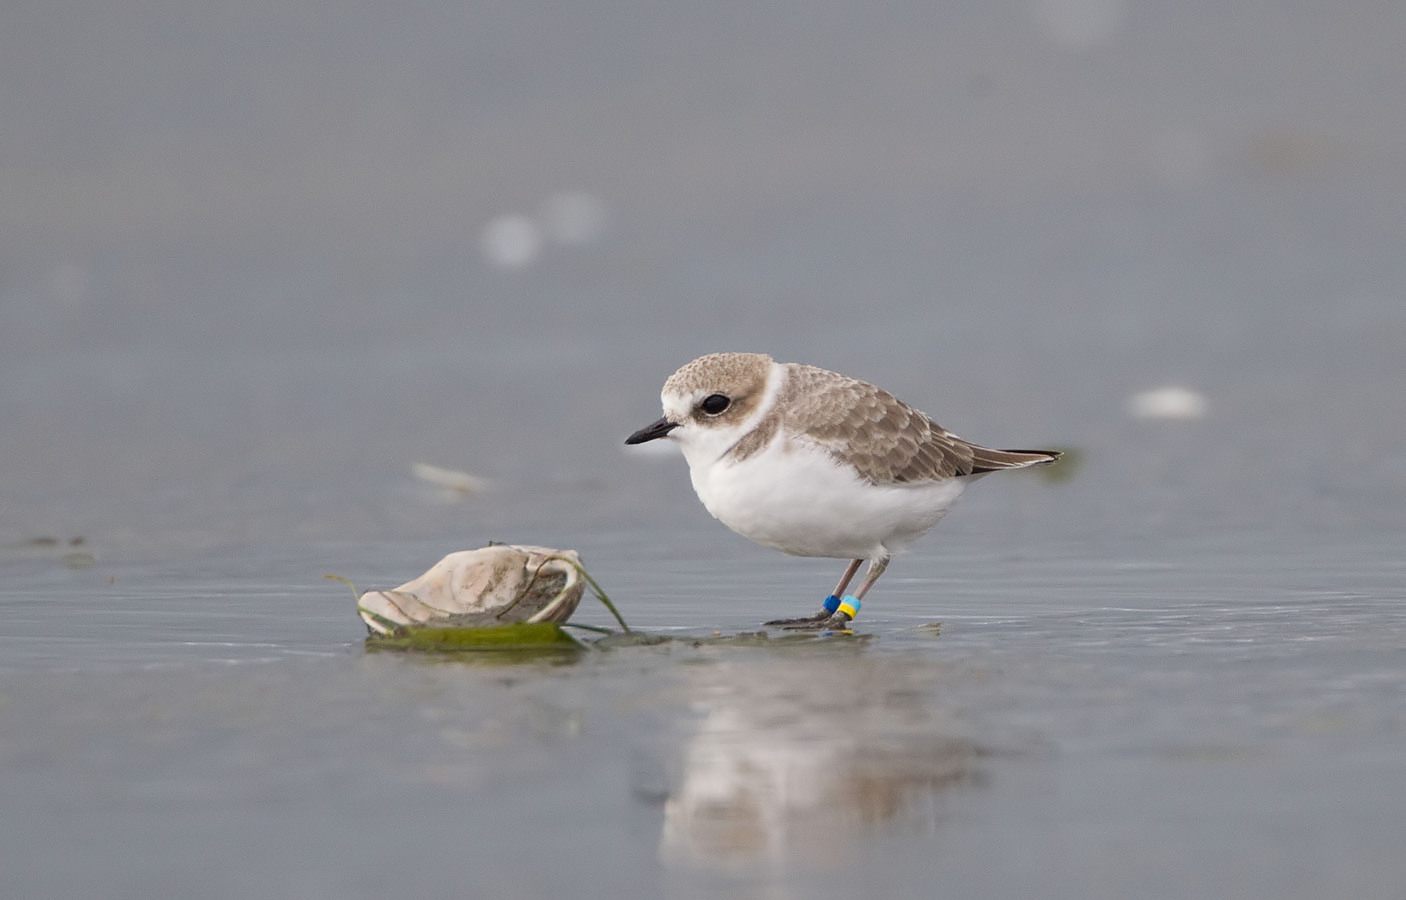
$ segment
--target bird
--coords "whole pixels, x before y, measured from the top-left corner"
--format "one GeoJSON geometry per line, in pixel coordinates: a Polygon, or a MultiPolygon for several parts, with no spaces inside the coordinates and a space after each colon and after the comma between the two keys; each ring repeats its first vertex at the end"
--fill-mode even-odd
{"type": "Polygon", "coordinates": [[[704,355],[682,366],[666,380],[660,395],[664,416],[626,437],[628,446],[666,438],[682,448],[694,490],[708,512],[731,530],[763,546],[795,556],[841,558],[849,561],[835,588],[814,615],[768,621],[768,626],[846,630],[890,560],[934,527],[970,483],[993,472],[1052,463],[1060,458],[1061,450],[996,450],[966,441],[937,424],[932,418],[873,384],[815,366],[778,362],[765,353],[724,352],[704,355]],[[858,589],[846,591],[863,563],[869,563],[858,589]]]}

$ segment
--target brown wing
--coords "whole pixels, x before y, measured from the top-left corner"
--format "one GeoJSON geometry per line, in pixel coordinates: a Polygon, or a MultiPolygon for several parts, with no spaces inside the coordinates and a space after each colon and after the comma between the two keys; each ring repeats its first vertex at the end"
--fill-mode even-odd
{"type": "Polygon", "coordinates": [[[996,450],[972,444],[949,432],[923,413],[874,385],[811,366],[788,363],[788,380],[777,408],[786,409],[791,432],[800,433],[844,461],[853,465],[862,477],[874,484],[911,484],[1046,463],[1059,459],[1059,451],[996,450]]]}
{"type": "Polygon", "coordinates": [[[789,363],[788,380],[778,406],[787,410],[787,421],[792,433],[803,433],[816,444],[854,466],[862,477],[875,484],[904,484],[938,480],[973,473],[975,447],[946,431],[924,414],[876,386],[815,367],[789,363]]]}

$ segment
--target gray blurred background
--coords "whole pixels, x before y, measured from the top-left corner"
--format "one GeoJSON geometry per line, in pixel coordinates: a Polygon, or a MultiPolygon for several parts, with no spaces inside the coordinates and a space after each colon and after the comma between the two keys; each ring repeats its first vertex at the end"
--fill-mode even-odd
{"type": "Polygon", "coordinates": [[[118,554],[302,540],[515,536],[566,515],[565,536],[690,498],[681,463],[656,465],[617,451],[623,435],[656,415],[658,386],[676,366],[705,351],[742,348],[827,366],[881,383],[968,438],[1000,445],[1055,444],[1085,451],[1075,481],[1057,499],[1069,528],[1229,526],[1400,527],[1406,488],[1406,253],[1405,7],[1396,2],[1151,4],[1121,0],[1030,0],[1009,4],[347,3],[7,3],[0,25],[0,536],[79,535],[118,554]],[[417,460],[492,478],[496,490],[471,506],[436,505],[408,475],[417,460]],[[1130,395],[1171,384],[1207,397],[1203,422],[1148,424],[1127,416],[1130,395]]]}
{"type": "MultiPolygon", "coordinates": [[[[0,895],[7,897],[696,897],[1243,898],[1401,900],[1406,787],[1406,102],[1406,4],[1396,0],[1301,3],[1116,0],[914,3],[369,3],[7,1],[0,10],[0,895]],[[758,350],[871,379],[982,444],[1071,449],[1061,466],[986,480],[867,597],[858,639],[709,641],[813,609],[841,566],[755,548],[707,517],[678,458],[621,443],[658,414],[661,382],[689,358],[715,350],[758,350]],[[370,652],[338,572],[365,588],[403,583],[445,553],[491,540],[575,547],[636,628],[685,640],[516,666],[370,652]],[[472,473],[490,488],[457,500],[413,473],[416,462],[472,473]]],[[[578,619],[612,624],[589,600],[578,619]]]]}

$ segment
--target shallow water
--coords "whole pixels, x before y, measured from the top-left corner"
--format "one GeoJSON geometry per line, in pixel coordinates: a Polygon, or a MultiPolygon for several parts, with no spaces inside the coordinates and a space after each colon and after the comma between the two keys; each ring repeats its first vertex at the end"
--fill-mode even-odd
{"type": "MultiPolygon", "coordinates": [[[[663,20],[587,3],[580,19],[527,11],[462,22],[460,5],[402,4],[392,28],[369,6],[332,23],[297,2],[263,14],[221,5],[211,21],[93,13],[80,27],[36,6],[29,28],[0,29],[0,155],[0,854],[0,897],[805,896],[1392,898],[1406,887],[1406,434],[1406,226],[1399,4],[1360,3],[1277,18],[1252,5],[1032,4],[1016,22],[991,6],[925,11],[663,9],[663,20]],[[851,637],[753,637],[763,619],[811,611],[843,563],[781,557],[734,537],[700,509],[678,457],[626,451],[622,438],[657,416],[657,386],[681,362],[713,349],[763,350],[875,380],[974,441],[1073,448],[1060,480],[1024,472],[986,479],[878,583],[851,637]],[[674,639],[547,660],[370,653],[341,574],[365,589],[403,583],[446,553],[493,540],[575,547],[636,629],[674,639]],[[487,222],[578,186],[599,194],[609,218],[592,243],[545,243],[529,265],[494,264],[478,244],[487,222]],[[1170,385],[1205,396],[1203,418],[1147,421],[1129,413],[1134,394],[1170,385]],[[487,493],[456,499],[411,477],[414,462],[464,469],[493,482],[487,493]]],[[[609,614],[587,600],[576,620],[608,627],[609,614]]]]}
{"type": "MultiPolygon", "coordinates": [[[[202,893],[366,896],[461,889],[476,895],[842,896],[867,887],[915,897],[939,884],[965,896],[1218,896],[1229,886],[1246,896],[1390,896],[1404,876],[1396,839],[1405,807],[1406,607],[1371,587],[1393,576],[1382,546],[1360,546],[1352,557],[1279,541],[1232,553],[1196,538],[1094,560],[1057,544],[1009,557],[957,535],[936,550],[904,559],[906,572],[953,569],[951,576],[899,577],[867,610],[856,637],[714,641],[711,634],[754,631],[758,617],[795,607],[765,556],[732,546],[722,566],[769,589],[708,602],[660,587],[704,584],[688,561],[650,565],[648,578],[614,574],[614,592],[637,627],[677,638],[666,645],[612,648],[552,662],[366,653],[348,595],[316,581],[304,557],[232,554],[165,571],[124,568],[32,573],[0,596],[11,624],[0,646],[0,760],[6,895],[125,896],[202,893]]],[[[578,620],[607,624],[603,611],[585,608],[578,620]]]]}

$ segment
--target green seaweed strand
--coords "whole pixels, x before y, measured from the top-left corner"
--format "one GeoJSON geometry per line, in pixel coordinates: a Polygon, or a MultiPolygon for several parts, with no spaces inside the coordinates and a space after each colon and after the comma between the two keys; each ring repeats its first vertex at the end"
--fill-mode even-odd
{"type": "Polygon", "coordinates": [[[347,578],[336,574],[324,574],[323,576],[325,579],[338,581],[344,583],[351,589],[353,596],[355,602],[359,609],[360,601],[360,594],[357,590],[353,582],[347,578]]]}
{"type": "Polygon", "coordinates": [[[610,611],[625,633],[632,633],[632,629],[628,625],[609,598],[600,586],[586,571],[580,563],[563,556],[552,557],[563,560],[572,565],[587,582],[595,595],[606,607],[610,611]]]}

